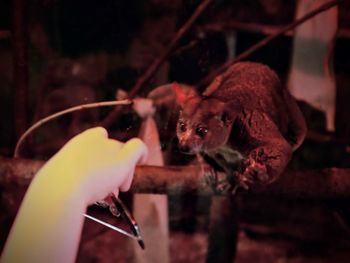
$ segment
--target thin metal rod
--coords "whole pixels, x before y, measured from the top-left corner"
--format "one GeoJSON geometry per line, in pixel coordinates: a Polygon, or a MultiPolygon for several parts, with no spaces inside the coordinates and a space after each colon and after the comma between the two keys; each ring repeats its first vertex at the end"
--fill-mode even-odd
{"type": "Polygon", "coordinates": [[[129,100],[122,100],[120,101],[109,101],[99,102],[84,104],[72,107],[58,112],[48,116],[40,120],[34,124],[27,130],[22,135],[18,141],[15,148],[14,154],[14,158],[18,158],[20,153],[20,148],[25,138],[36,129],[45,123],[51,120],[68,113],[81,110],[90,108],[94,108],[108,106],[123,105],[127,105],[133,103],[129,100]]]}
{"type": "Polygon", "coordinates": [[[111,229],[127,236],[133,239],[138,240],[139,240],[139,237],[137,237],[131,234],[124,230],[114,226],[101,220],[94,217],[90,215],[84,213],[83,215],[87,218],[98,223],[103,225],[111,229]]]}

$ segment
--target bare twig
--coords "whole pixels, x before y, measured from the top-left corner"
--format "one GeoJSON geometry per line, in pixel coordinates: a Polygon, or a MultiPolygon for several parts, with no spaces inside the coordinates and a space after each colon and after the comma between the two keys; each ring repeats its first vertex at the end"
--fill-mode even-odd
{"type": "Polygon", "coordinates": [[[14,152],[14,158],[18,158],[20,154],[20,150],[23,142],[26,137],[36,129],[45,123],[65,114],[76,111],[79,111],[84,109],[102,107],[108,106],[123,105],[127,105],[131,103],[131,101],[127,100],[124,100],[120,101],[110,101],[98,102],[86,104],[84,104],[72,107],[56,113],[42,119],[35,123],[27,130],[22,135],[18,141],[14,152]]]}
{"type": "MultiPolygon", "coordinates": [[[[134,98],[139,91],[151,78],[163,63],[167,59],[169,55],[174,49],[182,38],[189,30],[197,19],[211,3],[213,0],[204,0],[197,8],[190,18],[186,22],[177,32],[174,37],[169,44],[167,49],[156,59],[153,62],[144,74],[139,78],[134,86],[131,90],[129,94],[129,99],[134,98]]],[[[119,115],[119,110],[120,109],[116,108],[104,119],[101,125],[105,127],[109,127],[112,123],[115,118],[119,115]]]]}
{"type": "Polygon", "coordinates": [[[344,138],[339,138],[334,135],[336,134],[330,133],[320,133],[312,130],[308,130],[306,137],[307,140],[319,143],[330,143],[342,145],[347,145],[350,143],[350,139],[344,138]]]}
{"type": "Polygon", "coordinates": [[[279,30],[274,34],[268,36],[249,48],[235,58],[231,60],[229,60],[216,70],[200,81],[197,85],[198,87],[202,87],[206,85],[222,72],[235,63],[244,59],[245,59],[253,53],[267,44],[279,36],[284,34],[290,30],[295,28],[306,21],[320,13],[325,11],[341,3],[343,0],[334,0],[326,3],[305,15],[299,19],[288,25],[284,27],[279,30]]]}
{"type": "Polygon", "coordinates": [[[135,85],[130,92],[129,97],[133,98],[147,81],[151,78],[158,69],[169,55],[174,49],[183,36],[187,33],[194,23],[207,7],[211,4],[212,0],[204,0],[197,8],[190,18],[186,22],[178,31],[173,38],[170,43],[168,47],[159,58],[156,59],[148,69],[137,81],[135,85]]]}
{"type": "MultiPolygon", "coordinates": [[[[201,26],[197,29],[199,33],[221,32],[234,30],[235,31],[239,31],[253,33],[268,35],[273,35],[279,32],[285,26],[281,25],[272,25],[255,23],[251,23],[236,21],[231,21],[227,22],[217,23],[208,24],[201,26]]],[[[290,31],[282,33],[285,35],[292,36],[293,32],[290,31]]]]}
{"type": "MultiPolygon", "coordinates": [[[[283,25],[272,25],[256,23],[251,23],[236,21],[230,21],[226,23],[218,23],[208,24],[201,26],[197,29],[199,33],[218,32],[230,31],[232,30],[253,33],[267,35],[273,35],[279,32],[283,27],[283,25]]],[[[337,38],[350,38],[350,30],[346,28],[339,28],[337,32],[337,38]]],[[[291,30],[282,34],[292,37],[294,34],[291,30]]]]}
{"type": "Polygon", "coordinates": [[[188,44],[187,44],[178,48],[179,49],[176,49],[172,55],[172,57],[175,56],[177,56],[182,53],[190,49],[191,49],[198,44],[199,40],[198,39],[190,41],[188,44]]]}

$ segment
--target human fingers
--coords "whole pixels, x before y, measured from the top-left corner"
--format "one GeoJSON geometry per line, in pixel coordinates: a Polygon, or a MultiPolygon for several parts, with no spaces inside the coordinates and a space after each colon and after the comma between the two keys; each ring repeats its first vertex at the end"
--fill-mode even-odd
{"type": "Polygon", "coordinates": [[[145,162],[147,158],[148,152],[147,146],[146,145],[141,139],[137,138],[133,138],[126,142],[121,149],[118,154],[119,159],[124,163],[130,165],[137,164],[141,164],[145,162]]]}
{"type": "Polygon", "coordinates": [[[148,151],[146,145],[139,139],[135,138],[128,141],[118,153],[118,159],[122,169],[126,174],[125,180],[121,183],[120,190],[123,191],[127,191],[130,187],[133,178],[135,167],[137,163],[144,163],[146,160],[148,151]]]}
{"type": "Polygon", "coordinates": [[[125,192],[129,190],[131,186],[135,171],[135,167],[133,167],[130,171],[129,170],[125,180],[124,181],[120,186],[118,190],[123,191],[121,192],[125,192]]]}
{"type": "Polygon", "coordinates": [[[153,101],[151,99],[137,98],[133,100],[133,108],[141,118],[145,118],[147,116],[153,115],[155,109],[153,105],[153,101]]]}
{"type": "Polygon", "coordinates": [[[119,195],[119,188],[117,188],[112,191],[115,196],[118,197],[119,195]]]}
{"type": "Polygon", "coordinates": [[[67,145],[71,145],[84,144],[91,142],[96,142],[102,139],[108,138],[108,132],[102,127],[95,127],[86,130],[73,137],[65,146],[67,145]]]}
{"type": "Polygon", "coordinates": [[[80,134],[82,137],[91,138],[108,138],[108,133],[106,129],[100,126],[92,128],[86,130],[80,134]]]}

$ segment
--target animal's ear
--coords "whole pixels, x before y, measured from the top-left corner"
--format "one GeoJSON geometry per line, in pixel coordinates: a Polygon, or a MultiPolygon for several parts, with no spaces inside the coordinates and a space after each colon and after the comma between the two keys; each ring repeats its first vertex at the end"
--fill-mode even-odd
{"type": "Polygon", "coordinates": [[[190,88],[187,86],[183,86],[177,83],[173,83],[172,85],[172,89],[175,95],[175,98],[176,102],[179,106],[183,108],[186,102],[189,98],[193,98],[197,97],[196,91],[192,88],[190,88]]]}
{"type": "Polygon", "coordinates": [[[223,111],[221,117],[221,119],[226,126],[231,126],[234,121],[239,111],[240,107],[233,102],[227,102],[229,103],[225,103],[223,111]]]}

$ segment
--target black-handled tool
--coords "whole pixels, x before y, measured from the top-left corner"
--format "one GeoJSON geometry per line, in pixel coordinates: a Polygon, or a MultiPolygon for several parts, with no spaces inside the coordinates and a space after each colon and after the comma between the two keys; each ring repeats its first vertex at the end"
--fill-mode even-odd
{"type": "Polygon", "coordinates": [[[139,244],[142,249],[145,249],[144,241],[143,240],[140,231],[140,229],[136,221],[127,208],[123,202],[117,197],[113,194],[110,195],[110,196],[112,200],[114,206],[115,206],[117,214],[114,214],[115,212],[114,208],[110,205],[110,210],[112,214],[116,216],[120,216],[124,219],[125,219],[134,235],[137,237],[137,240],[139,244]]]}

